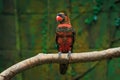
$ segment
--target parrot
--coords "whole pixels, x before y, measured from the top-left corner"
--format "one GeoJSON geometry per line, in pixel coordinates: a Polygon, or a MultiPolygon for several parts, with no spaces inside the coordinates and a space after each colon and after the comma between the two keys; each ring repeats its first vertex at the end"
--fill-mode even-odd
{"type": "MultiPolygon", "coordinates": [[[[70,19],[65,12],[62,12],[58,13],[56,17],[56,22],[57,20],[58,24],[56,28],[56,42],[59,58],[63,52],[64,54],[67,53],[67,57],[70,59],[72,51],[73,51],[73,46],[75,39],[75,32],[70,22],[70,19]]],[[[69,64],[67,63],[62,64],[64,63],[60,63],[59,66],[60,74],[64,75],[65,74],[66,74],[68,67],[69,64]]]]}

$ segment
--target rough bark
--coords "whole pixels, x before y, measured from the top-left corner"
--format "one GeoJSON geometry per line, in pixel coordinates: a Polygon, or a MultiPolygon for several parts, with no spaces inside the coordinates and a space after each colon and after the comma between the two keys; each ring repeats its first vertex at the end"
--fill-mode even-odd
{"type": "Polygon", "coordinates": [[[39,54],[35,56],[22,61],[12,66],[0,73],[0,80],[9,80],[15,76],[17,74],[23,71],[36,66],[39,65],[53,63],[69,63],[67,62],[72,63],[76,63],[85,62],[96,61],[106,59],[118,57],[120,57],[120,47],[116,48],[113,48],[105,50],[99,51],[87,52],[79,53],[75,53],[71,54],[71,58],[69,59],[68,60],[67,54],[62,54],[60,59],[58,56],[58,54],[45,54],[39,53],[39,54]]]}

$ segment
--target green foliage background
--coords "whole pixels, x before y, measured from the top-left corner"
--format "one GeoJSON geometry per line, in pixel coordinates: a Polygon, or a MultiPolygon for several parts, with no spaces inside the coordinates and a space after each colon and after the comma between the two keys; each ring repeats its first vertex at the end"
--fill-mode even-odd
{"type": "MultiPolygon", "coordinates": [[[[0,72],[14,64],[20,61],[35,55],[42,52],[47,54],[48,53],[53,53],[57,52],[55,42],[55,31],[57,24],[55,20],[56,14],[61,11],[66,11],[71,19],[71,22],[76,32],[76,39],[73,52],[80,52],[87,51],[102,50],[107,48],[116,47],[120,46],[120,21],[118,20],[120,17],[120,0],[58,0],[4,0],[0,0],[0,72]],[[118,21],[115,20],[117,19],[118,21]]],[[[85,63],[71,64],[66,75],[60,75],[59,72],[58,64],[47,64],[36,67],[23,72],[14,77],[13,80],[119,80],[120,78],[120,62],[119,64],[120,58],[116,58],[118,59],[106,60],[105,60],[94,62],[85,63]]]]}

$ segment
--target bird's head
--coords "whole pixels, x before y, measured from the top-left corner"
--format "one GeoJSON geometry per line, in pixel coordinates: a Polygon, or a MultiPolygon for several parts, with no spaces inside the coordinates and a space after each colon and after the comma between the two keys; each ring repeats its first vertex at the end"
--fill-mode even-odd
{"type": "Polygon", "coordinates": [[[65,17],[67,16],[65,13],[61,12],[59,13],[58,13],[56,17],[56,21],[61,23],[65,21],[65,17]]]}

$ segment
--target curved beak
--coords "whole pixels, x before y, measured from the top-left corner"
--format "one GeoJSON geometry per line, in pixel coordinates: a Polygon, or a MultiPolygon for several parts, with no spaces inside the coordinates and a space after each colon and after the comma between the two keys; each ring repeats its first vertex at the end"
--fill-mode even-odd
{"type": "Polygon", "coordinates": [[[58,16],[56,16],[56,20],[58,21],[62,21],[64,19],[62,17],[58,16]]]}

